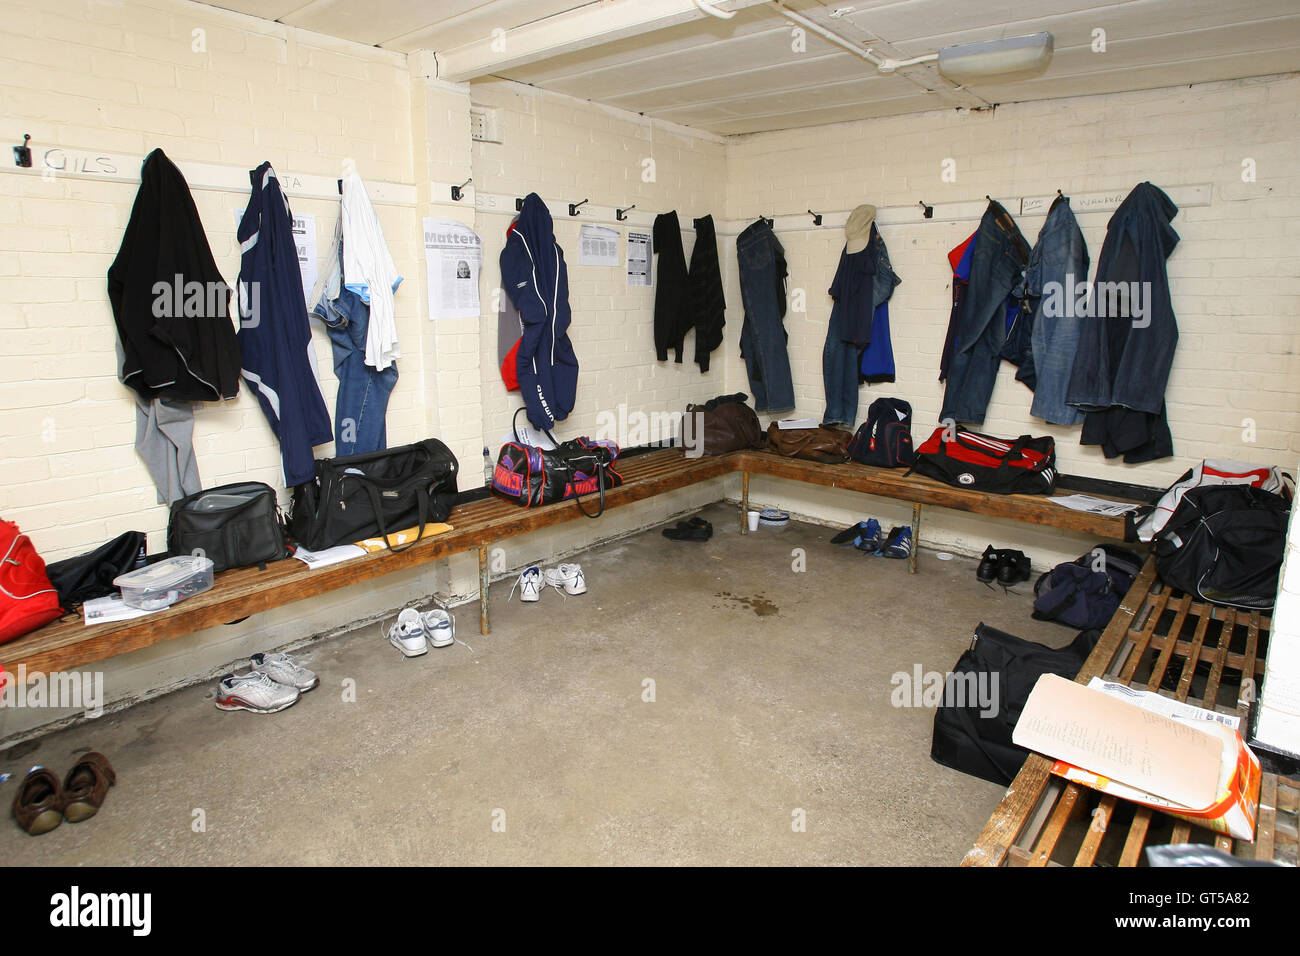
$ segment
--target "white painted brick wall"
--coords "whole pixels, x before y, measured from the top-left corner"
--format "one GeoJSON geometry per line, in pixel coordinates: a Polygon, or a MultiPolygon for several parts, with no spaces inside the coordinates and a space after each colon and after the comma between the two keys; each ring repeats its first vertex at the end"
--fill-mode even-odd
{"type": "MultiPolygon", "coordinates": [[[[1176,458],[1137,466],[1106,460],[1097,448],[1078,445],[1079,429],[1050,426],[1029,416],[1031,395],[1004,362],[982,430],[995,435],[1052,434],[1063,472],[1156,486],[1168,485],[1196,460],[1210,456],[1289,466],[1300,449],[1300,270],[1296,247],[1300,170],[1293,159],[1300,140],[1300,77],[1289,75],[1180,88],[1000,106],[993,115],[938,112],[736,137],[728,142],[727,213],[731,219],[848,210],[865,201],[883,207],[1047,194],[1126,190],[1145,179],[1163,187],[1212,183],[1213,204],[1181,210],[1173,224],[1182,240],[1167,264],[1181,337],[1167,394],[1176,458]],[[1241,161],[1255,158],[1258,182],[1241,182],[1241,161]],[[957,182],[941,182],[941,162],[955,160],[957,182]],[[1246,418],[1255,420],[1255,442],[1242,441],[1246,418]]],[[[918,439],[935,426],[944,393],[937,370],[952,299],[947,252],[975,230],[976,222],[924,221],[918,206],[916,223],[881,227],[901,283],[890,303],[897,383],[861,389],[860,422],[872,398],[894,394],[913,403],[918,439]]],[[[781,233],[791,269],[787,287],[807,290],[808,312],[787,316],[798,416],[819,417],[825,408],[820,356],[832,302],[827,294],[844,241],[840,229],[781,233]]],[[[1051,536],[932,511],[922,537],[963,550],[1023,544],[1044,567],[1079,552],[1073,543],[1053,548],[1051,536]]],[[[774,495],[785,507],[810,509],[829,522],[890,510],[886,504],[839,493],[837,507],[795,486],[774,495]]],[[[738,348],[740,311],[735,309],[727,325],[728,390],[747,387],[738,348]]],[[[1110,212],[1078,213],[1095,271],[1110,212]]],[[[741,302],[732,240],[725,271],[730,303],[741,302]]],[[[1032,245],[1045,216],[1016,216],[1021,231],[1032,245]]]]}

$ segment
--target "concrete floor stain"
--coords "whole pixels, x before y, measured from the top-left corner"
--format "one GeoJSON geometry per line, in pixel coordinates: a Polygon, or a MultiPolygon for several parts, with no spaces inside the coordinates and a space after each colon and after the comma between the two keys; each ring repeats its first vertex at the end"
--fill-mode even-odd
{"type": "Polygon", "coordinates": [[[750,597],[739,596],[726,591],[715,592],[715,596],[751,609],[759,616],[770,616],[779,613],[779,608],[774,603],[761,595],[750,597]]]}

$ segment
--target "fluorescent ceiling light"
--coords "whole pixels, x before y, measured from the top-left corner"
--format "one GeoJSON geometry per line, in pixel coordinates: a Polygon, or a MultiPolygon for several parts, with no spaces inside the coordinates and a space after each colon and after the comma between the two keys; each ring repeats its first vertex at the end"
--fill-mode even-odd
{"type": "Polygon", "coordinates": [[[942,75],[953,82],[963,85],[996,79],[1002,81],[1027,79],[1042,74],[1051,62],[1053,51],[1053,36],[1048,31],[1034,34],[946,47],[938,52],[937,66],[942,75]]]}

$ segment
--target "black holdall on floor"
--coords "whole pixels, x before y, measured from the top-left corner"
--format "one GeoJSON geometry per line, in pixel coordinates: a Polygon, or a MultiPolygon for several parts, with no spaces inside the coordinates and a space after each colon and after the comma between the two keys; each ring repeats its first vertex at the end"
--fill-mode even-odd
{"type": "Polygon", "coordinates": [[[878,398],[870,404],[866,421],[856,432],[848,447],[849,456],[859,463],[882,467],[907,467],[914,464],[915,456],[911,431],[912,407],[906,400],[892,398],[878,398]]]}
{"type": "Polygon", "coordinates": [[[1102,633],[1096,629],[1081,631],[1070,645],[1056,650],[981,624],[976,627],[970,648],[963,653],[945,683],[944,698],[934,717],[931,758],[940,764],[1004,786],[1010,783],[1030,752],[1012,743],[1012,733],[1029,695],[1039,677],[1048,673],[1074,680],[1102,633]]]}
{"type": "Polygon", "coordinates": [[[391,551],[407,550],[393,547],[388,534],[418,526],[417,538],[405,547],[414,546],[428,524],[445,522],[456,502],[458,461],[440,440],[432,438],[385,450],[316,461],[314,481],[294,487],[289,531],[294,540],[313,551],[382,536],[391,551]]]}
{"type": "Polygon", "coordinates": [[[217,572],[232,568],[264,565],[288,557],[285,533],[274,490],[262,482],[240,482],[207,489],[173,502],[170,509],[167,534],[168,552],[174,555],[187,555],[199,552],[213,561],[213,570],[217,572]]]}
{"type": "Polygon", "coordinates": [[[1212,603],[1248,609],[1268,609],[1274,606],[1285,545],[1290,504],[1283,496],[1248,485],[1203,485],[1186,490],[1177,507],[1154,538],[1156,572],[1165,584],[1212,603]]]}

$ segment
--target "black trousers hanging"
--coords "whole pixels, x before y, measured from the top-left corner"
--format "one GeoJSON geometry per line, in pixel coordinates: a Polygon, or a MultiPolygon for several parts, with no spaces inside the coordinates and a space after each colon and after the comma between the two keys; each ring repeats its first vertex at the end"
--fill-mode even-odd
{"type": "Polygon", "coordinates": [[[667,361],[670,347],[675,353],[675,362],[683,363],[683,340],[690,327],[690,319],[686,307],[688,276],[686,262],[681,239],[681,230],[676,211],[657,215],[653,227],[653,250],[658,259],[654,316],[654,335],[656,352],[658,361],[667,361]]]}
{"type": "Polygon", "coordinates": [[[687,288],[688,321],[695,330],[695,361],[703,372],[709,371],[710,353],[722,343],[725,320],[725,298],[717,249],[715,229],[711,214],[694,220],[696,238],[691,257],[687,288]]]}

